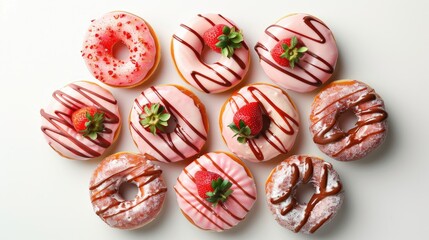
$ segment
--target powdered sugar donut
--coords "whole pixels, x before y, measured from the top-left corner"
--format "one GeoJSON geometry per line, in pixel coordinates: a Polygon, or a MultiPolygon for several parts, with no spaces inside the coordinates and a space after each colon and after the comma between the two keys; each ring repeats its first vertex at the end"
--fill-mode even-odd
{"type": "Polygon", "coordinates": [[[276,220],[280,225],[295,232],[313,233],[333,218],[341,206],[343,201],[344,196],[341,182],[339,176],[330,163],[326,162],[319,158],[303,155],[294,155],[279,164],[271,173],[266,182],[265,188],[268,205],[276,220]],[[301,203],[297,201],[294,195],[299,186],[310,182],[315,188],[315,192],[308,203],[301,203]]]}
{"type": "Polygon", "coordinates": [[[324,88],[314,99],[311,109],[310,122],[310,130],[313,135],[313,140],[322,152],[340,161],[348,161],[360,159],[364,157],[383,143],[387,135],[388,129],[387,119],[388,115],[384,107],[384,102],[378,94],[369,86],[364,83],[354,80],[341,80],[333,82],[324,88]],[[354,127],[346,132],[341,129],[338,124],[338,120],[339,116],[348,110],[352,110],[357,117],[357,121],[354,127]]]}
{"type": "Polygon", "coordinates": [[[155,70],[160,60],[160,47],[156,35],[150,25],[141,18],[127,12],[115,11],[106,14],[99,19],[94,20],[91,24],[89,28],[83,44],[82,55],[88,68],[95,78],[108,85],[115,87],[133,87],[142,83],[148,79],[155,70]],[[123,60],[115,58],[112,52],[114,45],[121,42],[128,47],[129,55],[128,59],[123,60]]]}
{"type": "Polygon", "coordinates": [[[224,104],[220,113],[219,122],[222,136],[229,149],[240,158],[254,162],[267,161],[281,154],[287,153],[293,146],[299,130],[299,116],[298,111],[291,99],[284,91],[277,87],[267,84],[261,83],[246,86],[234,93],[224,104]],[[241,143],[235,138],[235,134],[228,125],[232,123],[235,115],[240,108],[253,102],[258,102],[264,114],[264,126],[261,132],[254,138],[248,139],[245,143],[241,143]]]}
{"type": "Polygon", "coordinates": [[[260,59],[260,63],[264,71],[275,83],[284,88],[299,92],[309,92],[319,87],[329,79],[333,73],[335,68],[338,56],[338,51],[334,37],[330,29],[319,19],[313,16],[302,13],[288,15],[266,28],[264,34],[254,48],[260,59]],[[302,45],[309,49],[302,57],[293,69],[289,67],[282,66],[274,60],[271,54],[272,49],[281,41],[285,39],[289,39],[295,36],[302,45]]]}
{"type": "Polygon", "coordinates": [[[204,33],[217,25],[222,24],[232,28],[238,29],[232,21],[219,14],[200,14],[180,26],[179,30],[173,35],[171,45],[171,54],[177,70],[183,79],[188,83],[199,90],[208,93],[216,93],[224,91],[238,84],[245,76],[248,70],[250,61],[250,56],[249,49],[244,40],[241,47],[235,50],[233,55],[229,58],[221,55],[218,61],[212,64],[205,63],[202,59],[202,53],[206,43],[203,38],[204,33]]]}
{"type": "Polygon", "coordinates": [[[253,177],[249,170],[239,159],[222,152],[212,152],[203,155],[187,166],[180,175],[174,188],[176,192],[178,204],[182,212],[189,221],[198,227],[204,230],[221,231],[229,229],[235,226],[243,220],[252,207],[256,200],[257,193],[253,177]],[[202,172],[200,171],[217,175],[221,178],[231,183],[230,189],[232,192],[227,196],[226,200],[222,201],[215,205],[199,195],[199,190],[197,186],[197,172],[202,172]]]}
{"type": "Polygon", "coordinates": [[[134,100],[134,104],[130,113],[129,120],[131,135],[140,152],[147,155],[150,159],[166,162],[175,162],[189,158],[199,153],[207,140],[208,122],[204,106],[195,94],[185,88],[175,85],[161,85],[159,86],[152,86],[144,91],[134,100]],[[142,117],[145,113],[145,106],[150,108],[155,104],[159,104],[160,108],[165,109],[159,114],[167,113],[171,115],[171,119],[164,121],[172,126],[176,123],[173,130],[162,132],[157,130],[154,134],[144,126],[142,117]]]}
{"type": "Polygon", "coordinates": [[[41,129],[49,145],[62,156],[67,158],[79,160],[85,160],[101,156],[106,150],[116,139],[120,131],[121,120],[117,101],[111,93],[107,90],[94,83],[83,81],[79,81],[67,85],[61,89],[54,92],[52,101],[47,108],[40,110],[42,118],[42,125],[41,129]],[[104,128],[98,135],[96,139],[92,139],[83,135],[74,128],[72,121],[72,114],[77,110],[85,106],[94,107],[104,113],[104,128]]]}
{"type": "Polygon", "coordinates": [[[161,210],[166,196],[167,188],[161,176],[162,172],[159,166],[153,164],[142,155],[124,152],[120,152],[107,157],[98,166],[92,176],[89,187],[91,200],[94,210],[99,217],[111,227],[123,229],[135,229],[143,226],[155,219],[161,210]],[[119,192],[119,188],[124,183],[131,183],[137,186],[138,192],[134,200],[125,200],[119,192]]]}

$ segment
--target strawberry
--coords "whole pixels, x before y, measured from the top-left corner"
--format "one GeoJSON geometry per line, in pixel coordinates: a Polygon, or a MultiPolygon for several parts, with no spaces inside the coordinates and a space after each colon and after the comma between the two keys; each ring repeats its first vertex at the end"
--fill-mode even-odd
{"type": "Polygon", "coordinates": [[[168,126],[168,120],[169,120],[171,116],[166,110],[164,106],[158,103],[150,103],[143,106],[143,108],[144,112],[139,116],[141,120],[140,119],[140,124],[143,126],[146,131],[150,132],[155,135],[157,134],[164,133],[166,129],[164,128],[168,126]]]}
{"type": "Polygon", "coordinates": [[[206,31],[203,35],[204,42],[213,50],[220,53],[226,57],[231,58],[234,53],[234,50],[242,46],[243,36],[241,32],[236,32],[234,27],[231,28],[223,24],[218,24],[206,31]]]}
{"type": "Polygon", "coordinates": [[[98,137],[98,133],[102,132],[104,129],[104,113],[99,111],[96,107],[83,107],[73,112],[71,117],[73,125],[76,131],[82,133],[85,137],[87,136],[93,140],[94,140],[98,137]]]}
{"type": "Polygon", "coordinates": [[[202,198],[212,203],[214,207],[220,202],[225,202],[229,196],[233,191],[230,187],[232,186],[232,183],[227,180],[222,178],[219,174],[213,172],[207,171],[197,171],[195,175],[195,182],[197,187],[198,195],[202,198]]]}
{"type": "Polygon", "coordinates": [[[270,52],[273,59],[280,65],[286,67],[294,68],[296,63],[298,63],[300,58],[304,55],[304,53],[308,51],[308,48],[302,45],[294,35],[292,38],[290,38],[284,39],[279,41],[270,52]]]}
{"type": "Polygon", "coordinates": [[[263,122],[262,111],[260,107],[258,102],[253,102],[248,104],[247,104],[239,109],[235,114],[233,119],[233,123],[228,125],[235,134],[233,137],[238,136],[237,141],[241,143],[246,143],[248,139],[254,137],[260,133],[263,127],[263,122]]]}

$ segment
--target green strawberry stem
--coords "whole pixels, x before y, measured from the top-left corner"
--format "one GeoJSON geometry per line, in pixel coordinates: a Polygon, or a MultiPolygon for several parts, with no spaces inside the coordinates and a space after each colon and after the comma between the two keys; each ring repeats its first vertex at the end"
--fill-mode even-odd
{"type": "Polygon", "coordinates": [[[289,65],[292,69],[294,68],[296,63],[298,63],[300,58],[304,55],[304,53],[308,51],[308,48],[304,46],[299,48],[297,47],[298,41],[296,37],[297,36],[293,36],[291,40],[291,43],[289,47],[287,44],[282,44],[282,47],[284,51],[283,54],[280,55],[281,58],[287,58],[285,59],[289,60],[289,65]]]}
{"type": "Polygon", "coordinates": [[[218,178],[217,180],[213,180],[211,183],[212,189],[213,187],[213,192],[208,192],[205,194],[209,197],[205,199],[209,202],[212,203],[215,208],[219,202],[225,202],[234,190],[230,189],[232,185],[232,183],[227,180],[222,178],[218,178]]]}
{"type": "Polygon", "coordinates": [[[240,120],[239,123],[239,127],[238,127],[233,123],[232,123],[228,125],[235,134],[234,133],[233,138],[237,136],[237,140],[239,143],[243,143],[243,144],[247,142],[247,139],[255,137],[251,135],[251,129],[245,124],[243,120],[240,120]]]}
{"type": "Polygon", "coordinates": [[[85,115],[88,120],[85,124],[86,129],[80,132],[84,135],[82,136],[88,137],[93,140],[96,140],[98,136],[98,133],[102,132],[104,129],[104,113],[100,112],[96,112],[93,117],[89,112],[86,112],[86,115],[85,115]]]}
{"type": "Polygon", "coordinates": [[[215,43],[217,47],[221,48],[221,54],[226,57],[230,58],[234,55],[234,50],[240,48],[242,45],[243,40],[243,36],[241,32],[236,32],[234,27],[230,28],[228,26],[224,26],[223,31],[222,29],[223,34],[218,37],[219,42],[215,43]]]}
{"type": "Polygon", "coordinates": [[[151,105],[149,109],[148,105],[144,106],[144,113],[140,114],[140,123],[144,128],[148,128],[152,134],[156,135],[157,134],[157,130],[163,132],[168,125],[168,120],[169,120],[171,116],[170,114],[165,112],[165,107],[161,105],[158,103],[151,105]]]}

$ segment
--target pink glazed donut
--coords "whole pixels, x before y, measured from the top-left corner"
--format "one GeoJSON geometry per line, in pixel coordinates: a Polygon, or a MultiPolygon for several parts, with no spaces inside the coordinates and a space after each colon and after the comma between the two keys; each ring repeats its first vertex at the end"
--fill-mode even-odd
{"type": "Polygon", "coordinates": [[[134,87],[146,81],[152,74],[155,70],[160,60],[160,47],[155,33],[149,24],[141,18],[132,14],[126,12],[115,11],[106,14],[99,19],[93,21],[88,30],[81,52],[88,68],[95,78],[108,85],[114,87],[134,87]],[[129,53],[128,59],[123,60],[115,58],[112,53],[114,45],[121,42],[128,47],[129,53]]]}
{"type": "Polygon", "coordinates": [[[319,158],[303,155],[294,155],[279,164],[270,174],[266,182],[265,188],[268,205],[276,220],[280,225],[295,232],[313,233],[333,218],[342,205],[344,195],[341,182],[339,176],[330,163],[326,162],[319,158]],[[310,183],[315,187],[315,192],[308,203],[301,203],[296,200],[295,193],[299,185],[310,183]]]}
{"type": "Polygon", "coordinates": [[[383,143],[386,138],[388,130],[388,126],[387,119],[388,115],[385,109],[383,100],[371,87],[359,81],[353,80],[339,80],[331,83],[324,88],[315,98],[311,108],[310,123],[310,130],[313,136],[313,140],[318,146],[320,150],[331,157],[341,161],[350,161],[360,159],[364,157],[383,143]],[[346,110],[351,110],[356,115],[357,119],[355,126],[346,132],[339,128],[338,119],[346,110]]]}
{"type": "Polygon", "coordinates": [[[243,40],[242,47],[235,50],[234,54],[230,59],[221,55],[218,61],[212,64],[205,63],[202,59],[202,54],[205,44],[203,37],[204,33],[215,25],[221,24],[238,29],[232,21],[219,14],[200,14],[188,22],[181,24],[179,29],[173,36],[171,44],[171,54],[177,70],[183,79],[183,80],[199,90],[208,93],[216,93],[225,91],[233,87],[243,80],[249,68],[250,62],[250,55],[249,48],[243,40]]]}
{"type": "Polygon", "coordinates": [[[166,196],[167,188],[162,177],[162,171],[159,166],[153,164],[143,156],[139,154],[120,152],[107,157],[98,165],[91,178],[89,187],[91,200],[94,210],[99,217],[111,227],[122,229],[135,229],[143,226],[154,220],[161,210],[166,196]],[[125,200],[119,192],[120,186],[124,183],[136,184],[138,192],[134,200],[125,200]]]}
{"type": "Polygon", "coordinates": [[[329,79],[333,73],[335,68],[338,56],[338,52],[336,42],[330,29],[320,20],[313,16],[306,14],[300,13],[286,16],[275,23],[266,28],[264,34],[254,48],[260,59],[260,63],[264,71],[275,83],[284,88],[299,92],[309,92],[319,87],[329,79]],[[294,35],[301,43],[309,49],[303,56],[293,69],[288,67],[283,67],[276,62],[271,55],[271,51],[279,41],[293,37],[294,35]]]}
{"type": "Polygon", "coordinates": [[[121,126],[121,121],[118,104],[115,98],[109,91],[94,83],[85,81],[80,81],[71,83],[59,90],[57,90],[52,94],[53,98],[51,102],[47,108],[41,109],[42,123],[41,129],[44,134],[46,140],[51,147],[62,156],[67,158],[79,160],[86,160],[101,156],[113,143],[117,138],[119,134],[121,126]],[[94,107],[102,111],[105,117],[104,124],[104,129],[95,140],[84,136],[73,128],[72,117],[73,112],[85,106],[94,107]]]}
{"type": "Polygon", "coordinates": [[[178,204],[182,212],[189,221],[200,229],[220,232],[232,228],[242,221],[255,203],[257,195],[255,183],[252,174],[242,161],[235,157],[223,152],[211,152],[203,155],[187,166],[178,177],[177,182],[174,188],[176,192],[178,204]],[[227,197],[227,201],[214,205],[203,198],[199,196],[196,184],[196,173],[199,171],[208,171],[220,175],[220,177],[232,183],[231,189],[233,193],[227,197]]]}

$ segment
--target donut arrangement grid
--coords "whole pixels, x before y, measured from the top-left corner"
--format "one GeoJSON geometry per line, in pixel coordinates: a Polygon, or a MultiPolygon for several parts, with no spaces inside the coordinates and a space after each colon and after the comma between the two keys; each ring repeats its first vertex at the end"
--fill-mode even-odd
{"type": "MultiPolygon", "coordinates": [[[[205,230],[222,231],[233,227],[243,220],[257,199],[256,186],[251,172],[240,159],[255,162],[263,162],[288,153],[292,148],[299,131],[300,121],[297,107],[284,89],[300,92],[309,92],[319,87],[329,80],[334,72],[338,54],[335,38],[324,21],[308,14],[299,13],[288,15],[268,27],[254,47],[262,68],[269,78],[280,87],[265,83],[247,85],[233,93],[222,106],[219,116],[219,125],[224,142],[234,155],[223,152],[205,153],[184,168],[174,187],[179,207],[186,218],[197,227],[205,230]]],[[[206,142],[209,126],[204,105],[192,91],[178,85],[150,86],[136,97],[129,115],[129,129],[140,154],[122,152],[110,155],[100,162],[91,179],[89,189],[94,212],[110,226],[122,229],[134,229],[144,226],[155,218],[161,210],[168,189],[162,179],[162,170],[153,161],[170,162],[182,161],[200,154],[206,142]],[[139,191],[133,200],[125,200],[118,191],[123,182],[135,184],[139,191]],[[176,123],[172,129],[166,130],[171,123],[176,123]],[[180,106],[188,106],[180,111],[180,106]]],[[[330,83],[317,94],[311,107],[310,128],[314,142],[323,153],[339,161],[349,161],[361,159],[382,144],[388,131],[387,115],[382,98],[369,86],[357,80],[338,80],[330,83]],[[344,132],[338,125],[338,117],[350,109],[359,119],[352,129],[344,132]]],[[[171,39],[171,54],[177,71],[186,83],[207,94],[223,92],[234,87],[244,79],[249,68],[250,50],[241,31],[233,21],[220,14],[199,14],[188,22],[181,24],[171,39]],[[207,46],[222,54],[219,60],[211,65],[202,60],[202,51],[207,46]]],[[[48,107],[39,111],[42,117],[42,131],[49,145],[63,157],[79,160],[86,160],[102,156],[118,137],[122,123],[116,99],[109,91],[92,82],[80,81],[72,83],[53,93],[53,99],[48,107]]],[[[267,205],[279,224],[295,232],[313,233],[333,218],[343,202],[344,192],[339,176],[331,164],[317,157],[306,155],[293,155],[276,166],[268,177],[265,186],[267,205]],[[295,194],[299,185],[312,183],[316,191],[306,204],[297,201],[295,194]]],[[[88,68],[95,78],[112,87],[134,87],[146,81],[156,69],[160,59],[160,47],[155,32],[145,20],[131,13],[116,11],[92,22],[83,45],[82,56],[88,68]],[[113,46],[119,42],[125,43],[130,53],[129,59],[121,60],[113,57],[113,46]]]]}

